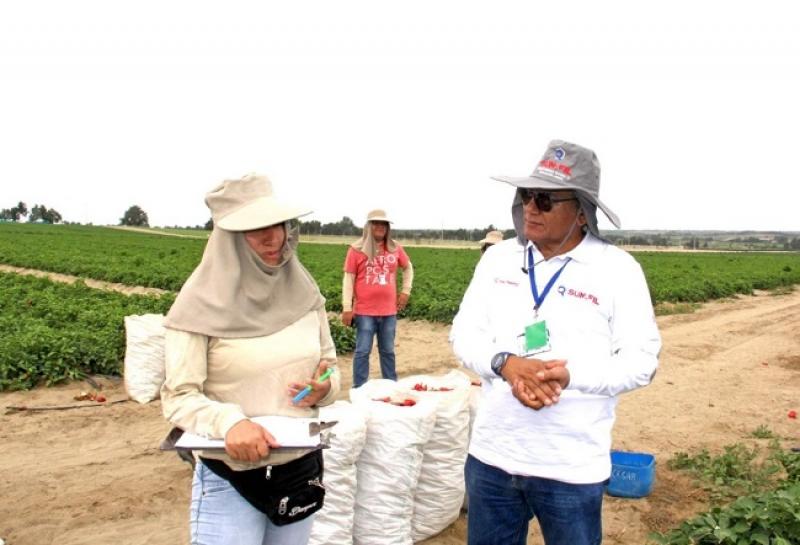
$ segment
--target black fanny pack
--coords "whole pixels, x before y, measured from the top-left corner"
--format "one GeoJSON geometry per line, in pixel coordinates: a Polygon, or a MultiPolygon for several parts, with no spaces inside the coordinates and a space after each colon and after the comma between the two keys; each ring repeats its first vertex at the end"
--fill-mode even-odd
{"type": "Polygon", "coordinates": [[[323,482],[323,456],[321,450],[315,450],[294,461],[279,465],[274,465],[243,471],[235,471],[222,461],[204,458],[200,460],[215,474],[228,481],[241,496],[257,509],[266,514],[275,525],[281,526],[302,520],[322,508],[325,494],[323,482]]]}

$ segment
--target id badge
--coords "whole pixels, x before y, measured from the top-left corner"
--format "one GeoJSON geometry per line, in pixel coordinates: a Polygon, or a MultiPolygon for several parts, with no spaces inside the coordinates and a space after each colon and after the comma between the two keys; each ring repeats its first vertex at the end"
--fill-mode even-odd
{"type": "Polygon", "coordinates": [[[549,332],[546,325],[546,321],[542,320],[531,324],[526,327],[523,334],[519,335],[518,339],[520,346],[520,355],[524,357],[544,352],[550,351],[551,347],[549,337],[549,332]]]}

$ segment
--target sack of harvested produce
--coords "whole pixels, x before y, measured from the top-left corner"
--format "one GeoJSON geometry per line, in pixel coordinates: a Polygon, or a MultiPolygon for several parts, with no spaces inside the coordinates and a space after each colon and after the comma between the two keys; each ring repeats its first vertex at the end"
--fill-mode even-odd
{"type": "MultiPolygon", "coordinates": [[[[481,397],[482,382],[479,380],[473,380],[471,383],[469,399],[468,406],[469,404],[469,437],[471,437],[472,430],[481,397]]],[[[468,497],[465,492],[462,508],[464,510],[468,510],[468,497]]]]}
{"type": "Polygon", "coordinates": [[[126,348],[124,362],[124,382],[126,390],[130,398],[143,404],[158,398],[161,386],[165,379],[164,344],[164,328],[162,324],[164,316],[159,314],[128,315],[124,319],[126,334],[126,348]]]}
{"type": "Polygon", "coordinates": [[[324,507],[316,513],[309,542],[310,545],[352,545],[355,501],[357,486],[357,473],[356,462],[363,448],[366,438],[366,419],[363,413],[346,401],[338,401],[331,405],[320,408],[319,418],[323,422],[338,422],[331,430],[330,448],[323,450],[324,462],[324,483],[326,490],[324,507]]]}
{"type": "Polygon", "coordinates": [[[464,465],[467,454],[469,435],[469,399],[471,387],[470,377],[460,371],[454,370],[442,376],[424,375],[409,376],[398,381],[401,386],[421,397],[433,400],[436,406],[436,421],[429,439],[423,448],[423,460],[414,500],[414,511],[412,519],[412,540],[416,542],[438,534],[458,518],[463,502],[465,489],[464,476],[464,465]]]}
{"type": "Polygon", "coordinates": [[[351,400],[367,417],[367,435],[365,444],[357,463],[357,488],[354,524],[354,545],[411,545],[411,519],[413,514],[414,496],[423,456],[422,448],[428,441],[435,422],[436,402],[431,399],[423,399],[390,380],[373,380],[350,392],[351,400]]]}

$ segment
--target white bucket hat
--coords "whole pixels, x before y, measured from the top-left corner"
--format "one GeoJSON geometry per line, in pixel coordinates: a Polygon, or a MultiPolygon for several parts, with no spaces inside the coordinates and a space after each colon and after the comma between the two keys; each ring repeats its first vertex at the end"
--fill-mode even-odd
{"type": "Polygon", "coordinates": [[[274,196],[271,182],[265,175],[249,174],[237,180],[226,180],[206,195],[205,202],[211,211],[214,225],[226,231],[247,231],[281,223],[310,214],[311,210],[279,202],[274,196]]]}
{"type": "Polygon", "coordinates": [[[367,218],[367,222],[374,221],[380,221],[389,223],[393,223],[388,217],[385,211],[381,209],[374,209],[368,213],[367,218]]]}

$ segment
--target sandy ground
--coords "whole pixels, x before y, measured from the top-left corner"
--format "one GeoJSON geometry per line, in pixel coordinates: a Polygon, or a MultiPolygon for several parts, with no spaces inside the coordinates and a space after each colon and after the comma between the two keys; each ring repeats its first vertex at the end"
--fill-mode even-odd
{"type": "MultiPolygon", "coordinates": [[[[686,477],[666,469],[666,461],[677,451],[691,452],[703,447],[714,449],[740,441],[756,442],[747,436],[761,424],[800,446],[800,422],[787,418],[787,410],[800,408],[800,291],[784,295],[763,294],[707,304],[693,314],[659,317],[664,343],[660,369],[652,386],[621,397],[614,435],[615,448],[655,453],[658,463],[656,486],[649,497],[633,501],[607,497],[604,506],[604,544],[643,544],[649,531],[668,529],[705,506],[703,496],[686,477]]],[[[191,468],[173,453],[161,453],[156,446],[168,427],[161,417],[159,401],[144,406],[130,401],[115,404],[57,411],[8,413],[0,417],[0,537],[9,545],[84,545],[109,542],[152,545],[186,543],[191,468]]],[[[447,343],[447,325],[402,321],[398,327],[398,369],[401,375],[444,372],[457,366],[447,343]]],[[[90,387],[83,381],[58,387],[0,394],[0,406],[19,405],[42,406],[78,403],[71,398],[90,387]]],[[[424,543],[431,545],[465,544],[466,528],[463,514],[449,529],[424,543]]],[[[111,401],[126,398],[120,382],[102,378],[103,391],[111,401]]],[[[344,377],[349,377],[352,365],[347,357],[339,359],[344,377]]],[[[528,544],[542,544],[534,522],[528,544]]]]}
{"type": "Polygon", "coordinates": [[[88,287],[107,290],[114,291],[128,295],[136,294],[141,295],[159,295],[171,292],[157,288],[138,286],[133,286],[119,283],[115,283],[52,272],[0,264],[0,272],[13,273],[47,278],[53,281],[67,283],[73,283],[79,281],[84,281],[88,287]]]}

